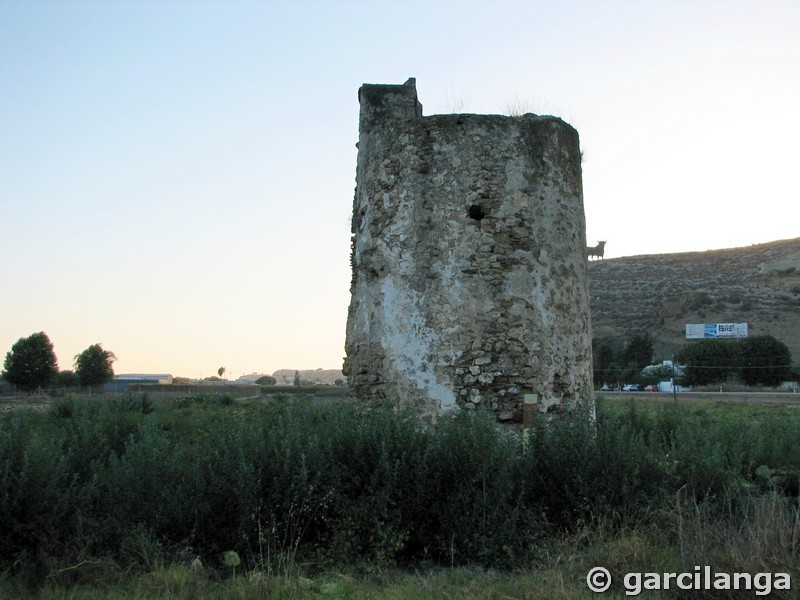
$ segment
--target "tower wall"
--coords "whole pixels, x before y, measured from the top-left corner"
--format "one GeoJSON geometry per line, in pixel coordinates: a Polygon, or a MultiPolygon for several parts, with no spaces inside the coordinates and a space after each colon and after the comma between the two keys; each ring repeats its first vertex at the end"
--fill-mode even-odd
{"type": "Polygon", "coordinates": [[[523,402],[535,402],[538,412],[550,412],[592,400],[591,348],[580,152],[577,131],[558,118],[537,116],[441,115],[423,117],[413,78],[403,85],[365,85],[359,90],[360,116],[356,189],[353,212],[352,293],[347,326],[345,373],[356,397],[373,404],[415,404],[423,413],[434,414],[458,408],[490,407],[501,420],[522,420],[523,402]]]}

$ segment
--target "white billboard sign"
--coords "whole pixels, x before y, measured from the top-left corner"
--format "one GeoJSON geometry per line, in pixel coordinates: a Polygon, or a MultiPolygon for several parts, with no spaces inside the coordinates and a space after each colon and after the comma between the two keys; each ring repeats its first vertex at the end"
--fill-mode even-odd
{"type": "Polygon", "coordinates": [[[748,336],[748,323],[706,323],[704,324],[686,324],[686,339],[707,339],[730,338],[742,338],[748,336]]]}

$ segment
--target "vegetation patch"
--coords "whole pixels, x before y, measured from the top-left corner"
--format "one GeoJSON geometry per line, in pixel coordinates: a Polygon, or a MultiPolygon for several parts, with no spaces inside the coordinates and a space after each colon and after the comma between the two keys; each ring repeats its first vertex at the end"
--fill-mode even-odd
{"type": "Polygon", "coordinates": [[[512,597],[537,597],[535,588],[526,596],[515,585],[547,585],[552,597],[582,597],[587,569],[598,563],[614,573],[667,568],[692,571],[695,565],[797,573],[800,448],[795,442],[800,413],[789,408],[668,405],[642,408],[632,403],[598,402],[596,422],[581,414],[539,425],[526,438],[495,424],[488,415],[469,413],[427,428],[412,413],[362,412],[348,404],[314,405],[304,401],[229,402],[210,397],[155,403],[136,395],[114,401],[60,400],[48,411],[18,411],[0,419],[0,573],[0,595],[44,594],[46,590],[70,590],[120,586],[131,597],[417,597],[412,595],[369,595],[386,586],[443,586],[459,597],[492,597],[486,589],[507,589],[512,597]]]}

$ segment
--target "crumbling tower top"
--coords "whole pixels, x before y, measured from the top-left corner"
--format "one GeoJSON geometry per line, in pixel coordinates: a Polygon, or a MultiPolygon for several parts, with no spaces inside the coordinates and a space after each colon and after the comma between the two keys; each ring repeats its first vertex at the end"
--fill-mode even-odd
{"type": "Polygon", "coordinates": [[[382,126],[392,121],[400,122],[422,116],[422,106],[418,100],[415,78],[409,78],[403,85],[372,84],[364,84],[359,90],[358,96],[361,109],[359,127],[361,131],[366,131],[376,124],[382,126]]]}

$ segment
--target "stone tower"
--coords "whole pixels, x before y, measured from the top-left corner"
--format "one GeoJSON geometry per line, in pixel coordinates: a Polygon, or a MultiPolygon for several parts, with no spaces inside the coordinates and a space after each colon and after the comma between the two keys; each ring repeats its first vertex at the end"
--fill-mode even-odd
{"type": "Polygon", "coordinates": [[[558,118],[528,114],[518,117],[467,114],[423,116],[413,78],[402,85],[363,85],[359,90],[360,114],[356,188],[352,222],[352,276],[344,371],[356,397],[371,404],[414,405],[429,416],[455,409],[491,408],[500,420],[521,420],[524,405],[533,406],[536,415],[593,401],[590,328],[580,148],[577,131],[558,118]]]}

